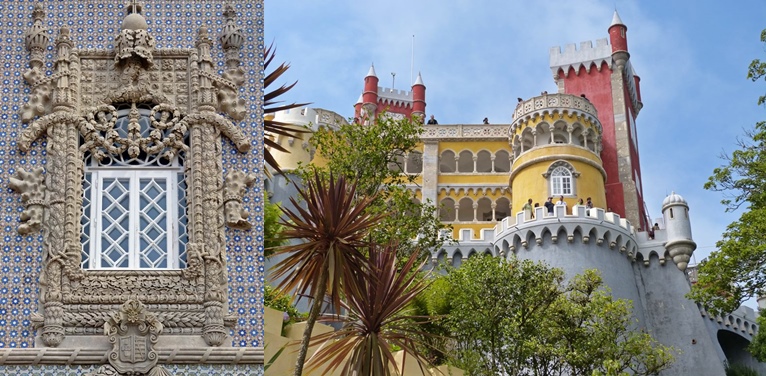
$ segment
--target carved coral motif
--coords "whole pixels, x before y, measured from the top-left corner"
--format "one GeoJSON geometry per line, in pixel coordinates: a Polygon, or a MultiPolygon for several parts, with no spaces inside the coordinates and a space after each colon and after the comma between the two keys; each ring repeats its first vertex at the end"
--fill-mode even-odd
{"type": "Polygon", "coordinates": [[[45,197],[46,193],[45,178],[43,174],[44,170],[41,166],[28,172],[22,169],[18,170],[14,177],[10,178],[9,188],[21,194],[22,201],[25,205],[25,210],[21,213],[20,218],[22,223],[18,228],[19,234],[25,235],[40,231],[42,224],[45,206],[46,206],[45,197]]]}
{"type": "Polygon", "coordinates": [[[163,328],[162,324],[153,313],[147,311],[140,301],[131,299],[125,302],[119,311],[113,313],[104,324],[104,333],[109,339],[113,346],[112,350],[108,354],[109,362],[114,369],[121,374],[136,375],[147,373],[156,365],[158,357],[154,347],[163,328]]]}
{"type": "Polygon", "coordinates": [[[224,185],[224,207],[225,211],[226,225],[231,228],[243,230],[247,230],[251,228],[251,224],[246,220],[249,216],[248,212],[243,209],[242,200],[247,188],[252,186],[256,178],[255,174],[249,174],[239,171],[235,171],[227,174],[224,185]]]}
{"type": "Polygon", "coordinates": [[[150,156],[155,155],[169,161],[181,152],[187,151],[188,147],[184,142],[188,129],[186,123],[182,119],[180,110],[168,104],[161,104],[153,107],[149,115],[148,120],[151,127],[147,129],[143,129],[140,123],[140,116],[136,103],[132,103],[127,126],[123,131],[125,135],[121,134],[117,123],[118,119],[116,107],[109,105],[101,105],[86,114],[86,121],[82,121],[78,124],[78,128],[84,140],[79,149],[84,152],[89,151],[94,159],[99,162],[108,157],[119,159],[120,155],[126,152],[130,158],[134,159],[140,157],[142,151],[150,156]]]}

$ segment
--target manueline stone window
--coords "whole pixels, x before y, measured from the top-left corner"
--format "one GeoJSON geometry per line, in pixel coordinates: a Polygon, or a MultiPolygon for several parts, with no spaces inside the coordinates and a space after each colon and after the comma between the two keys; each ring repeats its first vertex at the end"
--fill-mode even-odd
{"type": "MultiPolygon", "coordinates": [[[[186,246],[188,242],[186,207],[186,186],[183,167],[183,154],[166,153],[149,154],[138,148],[133,156],[126,144],[120,146],[121,152],[97,158],[87,152],[84,170],[82,236],[83,247],[82,264],[83,269],[179,269],[186,267],[186,246]]],[[[152,133],[163,138],[171,135],[173,130],[156,128],[170,116],[167,112],[153,111],[149,105],[128,105],[105,117],[116,116],[114,129],[120,139],[128,140],[133,135],[146,141],[152,133]]]]}

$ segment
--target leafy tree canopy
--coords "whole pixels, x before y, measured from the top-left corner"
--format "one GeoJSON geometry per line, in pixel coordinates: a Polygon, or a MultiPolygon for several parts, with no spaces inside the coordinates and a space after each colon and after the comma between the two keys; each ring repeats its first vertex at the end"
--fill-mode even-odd
{"type": "Polygon", "coordinates": [[[326,177],[331,173],[357,182],[357,195],[364,196],[378,195],[368,209],[371,214],[386,214],[381,223],[372,230],[373,242],[379,244],[399,243],[398,250],[401,257],[414,252],[421,252],[423,257],[444,242],[439,237],[439,231],[445,227],[439,219],[436,207],[429,201],[420,203],[412,188],[417,187],[418,174],[404,173],[404,158],[418,150],[423,127],[420,122],[409,119],[394,119],[383,113],[370,122],[345,124],[333,129],[323,127],[313,134],[309,142],[317,150],[315,159],[311,165],[299,167],[298,173],[305,179],[316,171],[326,177]]]}
{"type": "MultiPolygon", "coordinates": [[[[446,278],[450,287],[445,292],[450,310],[440,322],[455,341],[449,355],[449,362],[473,375],[495,375],[499,374],[520,375],[621,375],[627,372],[637,375],[654,375],[672,363],[674,349],[659,344],[646,333],[634,331],[630,301],[612,299],[599,274],[591,269],[565,283],[563,271],[540,263],[513,259],[508,260],[487,256],[476,256],[463,263],[460,268],[450,270],[446,278]]],[[[430,296],[429,301],[439,302],[430,296]]]]}

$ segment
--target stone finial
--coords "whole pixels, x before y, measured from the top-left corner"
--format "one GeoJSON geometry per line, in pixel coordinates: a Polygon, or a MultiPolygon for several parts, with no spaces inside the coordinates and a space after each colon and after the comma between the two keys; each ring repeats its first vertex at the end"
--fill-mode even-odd
{"type": "Polygon", "coordinates": [[[32,14],[34,22],[32,26],[25,33],[25,42],[27,50],[32,53],[32,61],[39,62],[42,66],[42,55],[49,42],[48,31],[43,25],[43,21],[45,16],[44,10],[40,4],[36,4],[32,14]]]}
{"type": "Polygon", "coordinates": [[[234,49],[240,49],[244,43],[245,39],[244,35],[241,30],[236,24],[236,11],[228,4],[225,11],[223,14],[226,18],[226,25],[223,27],[220,39],[223,50],[234,49]]]}
{"type": "Polygon", "coordinates": [[[145,18],[141,13],[141,7],[134,1],[125,8],[129,14],[124,18],[120,33],[115,39],[115,64],[121,65],[128,60],[137,60],[147,67],[153,65],[153,58],[152,54],[155,46],[155,40],[148,32],[148,25],[145,18]]]}

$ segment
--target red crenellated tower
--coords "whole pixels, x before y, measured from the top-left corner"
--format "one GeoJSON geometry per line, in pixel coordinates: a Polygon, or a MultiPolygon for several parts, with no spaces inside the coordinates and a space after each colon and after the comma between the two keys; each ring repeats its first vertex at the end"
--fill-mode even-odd
{"type": "Polygon", "coordinates": [[[638,228],[647,229],[650,225],[644,205],[636,126],[635,120],[642,106],[639,87],[640,79],[634,72],[630,59],[627,40],[627,28],[615,10],[611,25],[608,29],[609,39],[596,40],[596,47],[590,41],[582,42],[577,50],[574,44],[566,45],[563,51],[558,47],[551,48],[550,64],[559,92],[576,95],[585,95],[590,102],[594,104],[603,127],[601,157],[607,176],[605,186],[608,209],[626,218],[638,228]]]}
{"type": "Polygon", "coordinates": [[[423,120],[425,116],[426,103],[425,94],[426,88],[419,72],[417,78],[410,91],[385,88],[378,86],[379,80],[375,72],[373,64],[365,78],[364,89],[362,94],[357,102],[354,106],[355,110],[355,119],[362,121],[368,117],[374,117],[385,110],[389,115],[398,114],[404,117],[416,116],[423,120]]]}

